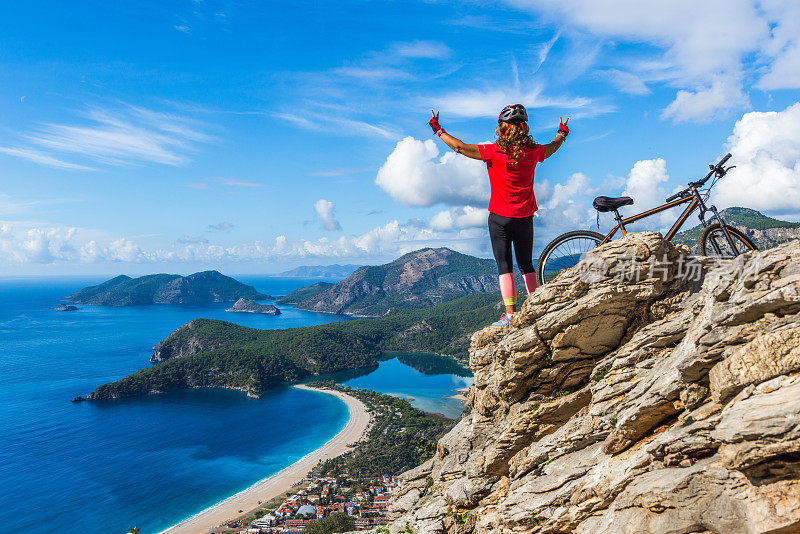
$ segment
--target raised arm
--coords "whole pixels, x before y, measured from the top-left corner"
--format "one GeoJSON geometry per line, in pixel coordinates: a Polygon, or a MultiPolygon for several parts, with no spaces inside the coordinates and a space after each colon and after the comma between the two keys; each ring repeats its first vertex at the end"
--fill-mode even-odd
{"type": "Polygon", "coordinates": [[[567,125],[569,118],[566,121],[560,120],[560,123],[557,135],[550,143],[546,145],[545,155],[545,159],[548,158],[556,152],[560,148],[569,132],[569,129],[567,125]]]}
{"type": "Polygon", "coordinates": [[[434,113],[431,109],[432,117],[429,122],[429,123],[435,134],[439,136],[443,142],[456,152],[473,159],[482,160],[478,146],[479,145],[465,143],[444,131],[439,124],[438,119],[438,112],[434,113]]]}

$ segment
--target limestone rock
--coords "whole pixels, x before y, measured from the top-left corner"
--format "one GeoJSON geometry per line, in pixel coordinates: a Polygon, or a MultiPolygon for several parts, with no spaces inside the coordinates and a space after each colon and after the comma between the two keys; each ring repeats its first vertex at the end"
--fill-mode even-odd
{"type": "Polygon", "coordinates": [[[392,534],[409,528],[416,533],[593,533],[800,533],[800,241],[726,260],[688,257],[689,249],[664,241],[658,233],[632,234],[591,251],[583,261],[534,293],[507,327],[478,332],[473,336],[469,362],[476,381],[466,397],[472,409],[439,443],[436,457],[402,476],[403,485],[391,504],[392,534]]]}

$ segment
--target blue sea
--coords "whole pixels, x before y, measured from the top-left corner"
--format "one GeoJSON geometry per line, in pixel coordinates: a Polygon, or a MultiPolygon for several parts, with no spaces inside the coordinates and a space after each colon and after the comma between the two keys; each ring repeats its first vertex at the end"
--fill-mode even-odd
{"type": "MultiPolygon", "coordinates": [[[[282,469],[323,444],[343,427],[348,417],[346,405],[331,396],[287,388],[272,390],[261,399],[249,399],[241,392],[215,389],[181,391],[129,400],[71,403],[69,399],[149,365],[151,347],[179,326],[199,317],[220,319],[256,328],[289,328],[347,320],[339,315],[317,314],[281,306],[282,316],[225,313],[228,303],[201,307],[167,305],[117,308],[82,306],[75,312],[59,312],[52,309],[61,298],[83,287],[101,282],[106,278],[0,278],[0,531],[35,533],[123,533],[138,525],[142,534],[153,534],[282,469]]],[[[448,375],[424,375],[393,359],[382,363],[374,372],[344,381],[348,386],[368,388],[408,398],[418,408],[455,417],[462,410],[459,402],[447,397],[472,380],[448,375]]],[[[264,293],[279,296],[319,280],[240,275],[239,279],[264,293]]]]}

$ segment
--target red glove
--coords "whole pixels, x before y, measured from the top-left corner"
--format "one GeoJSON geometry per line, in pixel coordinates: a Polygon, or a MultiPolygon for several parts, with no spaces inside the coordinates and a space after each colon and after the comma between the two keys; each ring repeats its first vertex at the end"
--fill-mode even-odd
{"type": "Polygon", "coordinates": [[[439,114],[438,112],[434,113],[431,109],[432,117],[429,121],[429,124],[433,130],[434,134],[440,135],[440,131],[443,132],[444,130],[440,125],[438,120],[439,114]]]}
{"type": "Polygon", "coordinates": [[[558,130],[558,133],[563,135],[565,139],[569,133],[569,129],[567,125],[569,118],[565,121],[563,121],[563,118],[560,118],[560,122],[558,130]]]}

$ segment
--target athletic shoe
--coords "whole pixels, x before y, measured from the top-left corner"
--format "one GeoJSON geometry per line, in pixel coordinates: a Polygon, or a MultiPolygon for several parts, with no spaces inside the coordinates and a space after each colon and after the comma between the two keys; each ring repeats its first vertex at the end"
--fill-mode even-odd
{"type": "Polygon", "coordinates": [[[491,327],[492,326],[496,328],[501,328],[507,325],[511,319],[514,315],[515,314],[512,314],[504,313],[501,317],[497,322],[492,323],[491,327]]]}

